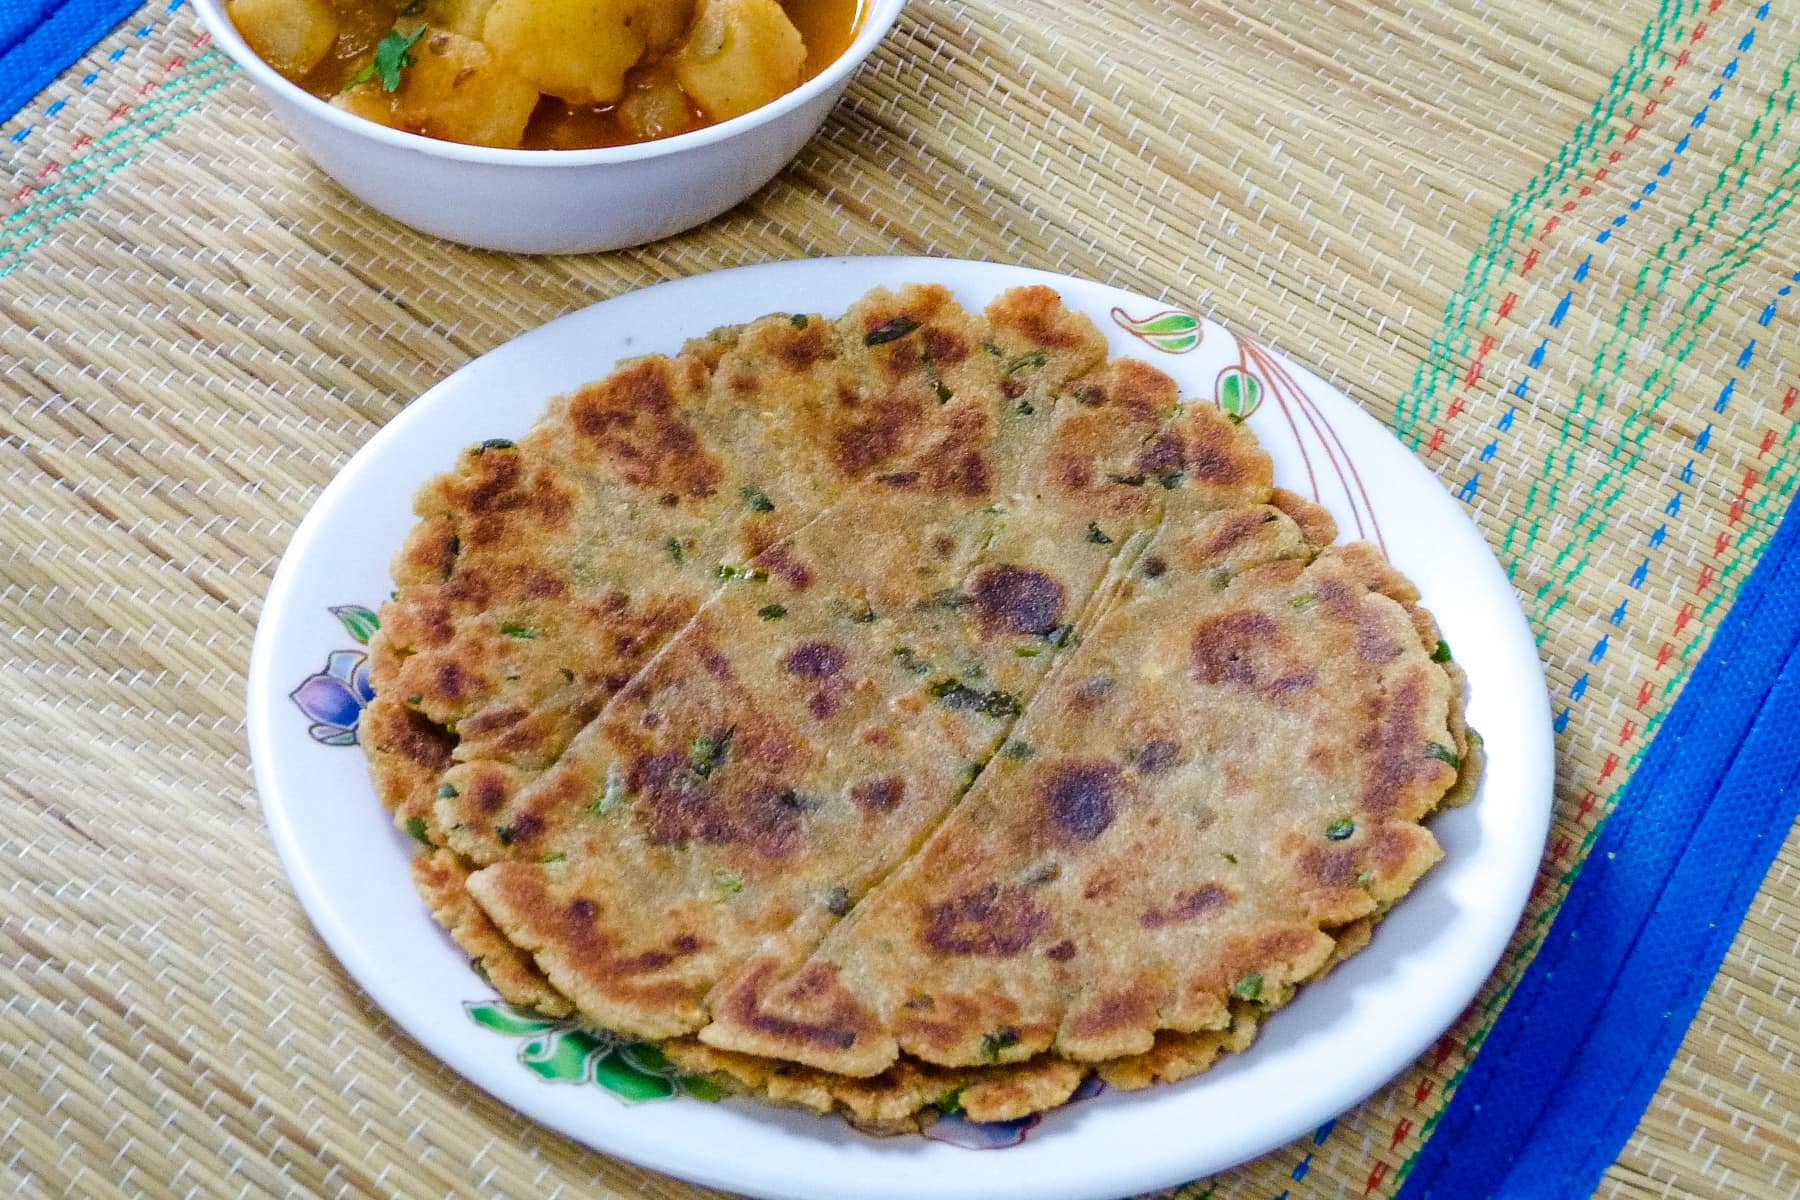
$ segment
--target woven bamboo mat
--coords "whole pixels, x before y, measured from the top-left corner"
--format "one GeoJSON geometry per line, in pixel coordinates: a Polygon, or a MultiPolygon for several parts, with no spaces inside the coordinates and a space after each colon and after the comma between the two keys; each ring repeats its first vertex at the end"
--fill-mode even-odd
{"type": "MultiPolygon", "coordinates": [[[[1711,0],[1228,5],[1210,0],[916,0],[817,142],[770,188],[729,216],[675,241],[620,255],[533,261],[464,251],[405,231],[348,199],[302,159],[178,0],[155,0],[3,128],[0,194],[0,1189],[22,1196],[698,1196],[698,1191],[590,1153],[513,1115],[441,1067],[370,1006],[314,937],[282,876],[251,791],[242,723],[245,664],[260,602],[290,531],[337,468],[408,400],[476,355],[557,314],[657,280],[748,262],[827,253],[922,253],[992,258],[1083,275],[1200,308],[1312,365],[1396,429],[1469,507],[1514,577],[1549,666],[1559,730],[1559,815],[1530,915],[1489,989],[1431,1053],[1361,1107],[1289,1147],[1178,1195],[1252,1198],[1390,1195],[1545,928],[1600,821],[1769,536],[1796,480],[1795,185],[1800,4],[1711,0]]],[[[1799,840],[1790,839],[1653,1105],[1602,1189],[1607,1196],[1785,1197],[1800,1194],[1799,840]]]]}

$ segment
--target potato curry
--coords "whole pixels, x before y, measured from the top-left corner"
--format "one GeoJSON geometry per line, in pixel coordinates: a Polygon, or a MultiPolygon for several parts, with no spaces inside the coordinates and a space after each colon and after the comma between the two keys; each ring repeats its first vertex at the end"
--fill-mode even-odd
{"type": "Polygon", "coordinates": [[[862,14],[863,0],[228,0],[228,14],[251,48],[284,77],[342,109],[386,126],[462,143],[502,148],[573,149],[626,145],[680,134],[741,115],[786,94],[819,72],[848,47],[862,14]]]}

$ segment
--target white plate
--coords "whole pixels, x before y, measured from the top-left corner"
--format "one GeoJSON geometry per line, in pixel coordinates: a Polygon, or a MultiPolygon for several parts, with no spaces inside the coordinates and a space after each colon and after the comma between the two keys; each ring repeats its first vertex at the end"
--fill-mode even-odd
{"type": "MultiPolygon", "coordinates": [[[[798,260],[664,283],[569,315],[479,358],[412,404],[350,461],[299,528],[276,576],[259,628],[251,666],[248,717],[256,777],[273,835],[305,908],[336,956],[382,1008],[434,1054],[502,1101],[594,1148],[686,1179],[754,1196],[1086,1200],[1123,1196],[1207,1174],[1279,1146],[1352,1105],[1398,1073],[1452,1023],[1493,968],[1522,912],[1547,833],[1554,775],[1545,677],[1511,587],[1462,509],[1380,424],[1312,374],[1216,326],[1114,288],[1010,267],[956,261],[897,259],[798,260]],[[739,1099],[713,1105],[681,1095],[662,1102],[626,1104],[591,1078],[621,1069],[630,1057],[560,1029],[502,1033],[474,1022],[465,1006],[493,997],[425,911],[408,879],[409,844],[376,803],[360,753],[303,714],[290,694],[329,664],[352,688],[313,679],[305,693],[317,715],[335,699],[341,725],[354,723],[358,616],[344,606],[375,607],[391,588],[386,563],[411,525],[410,494],[474,440],[523,434],[549,396],[606,374],[618,358],[678,348],[685,338],[776,309],[839,313],[871,286],[939,280],[974,308],[1015,284],[1047,283],[1106,330],[1114,351],[1149,358],[1200,402],[1257,400],[1250,423],[1275,460],[1278,481],[1327,505],[1347,537],[1379,537],[1397,566],[1416,581],[1472,682],[1469,720],[1485,734],[1489,766],[1477,801],[1432,822],[1447,856],[1381,926],[1370,947],[1273,1016],[1253,1048],[1197,1079],[1135,1093],[1106,1092],[1049,1114],[1032,1129],[948,1131],[1018,1144],[983,1152],[923,1137],[872,1139],[831,1120],[739,1099]],[[543,1078],[561,1062],[585,1074],[574,1083],[543,1078]]],[[[653,1061],[626,1081],[656,1086],[653,1061]]]]}

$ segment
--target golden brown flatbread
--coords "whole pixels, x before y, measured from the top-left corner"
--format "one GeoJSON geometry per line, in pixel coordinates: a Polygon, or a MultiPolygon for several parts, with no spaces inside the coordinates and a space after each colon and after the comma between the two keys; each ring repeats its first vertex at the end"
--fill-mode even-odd
{"type": "Polygon", "coordinates": [[[422,843],[413,876],[432,911],[506,999],[662,1043],[673,1062],[766,1097],[897,1129],[955,1107],[974,1120],[1007,1120],[1062,1103],[1092,1070],[1118,1088],[1184,1078],[1249,1042],[1264,1011],[1366,941],[1376,920],[1438,856],[1423,816],[1472,794],[1481,748],[1461,718],[1462,679],[1412,586],[1369,546],[1336,547],[1328,513],[1272,485],[1269,462],[1247,431],[1210,406],[1182,406],[1168,377],[1136,360],[1106,361],[1100,333],[1045,288],[1017,289],[973,315],[935,286],[873,292],[841,319],[778,314],[689,343],[676,358],[642,358],[561,400],[523,439],[474,446],[417,497],[421,520],[394,563],[398,588],[371,648],[377,697],[362,726],[379,795],[422,843]]]}

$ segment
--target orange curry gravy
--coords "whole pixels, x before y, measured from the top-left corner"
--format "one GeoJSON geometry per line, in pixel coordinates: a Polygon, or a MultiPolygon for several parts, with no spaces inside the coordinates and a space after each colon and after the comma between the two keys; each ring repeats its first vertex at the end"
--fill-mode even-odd
{"type": "MultiPolygon", "coordinates": [[[[638,141],[617,122],[613,106],[575,107],[546,95],[535,112],[525,134],[523,148],[572,150],[627,145],[638,141]]],[[[865,0],[780,0],[782,7],[803,38],[808,52],[801,82],[814,78],[848,49],[864,16],[865,0]]],[[[693,130],[713,124],[700,110],[692,108],[693,130]]],[[[656,64],[648,61],[633,70],[654,69],[656,64]]]]}

